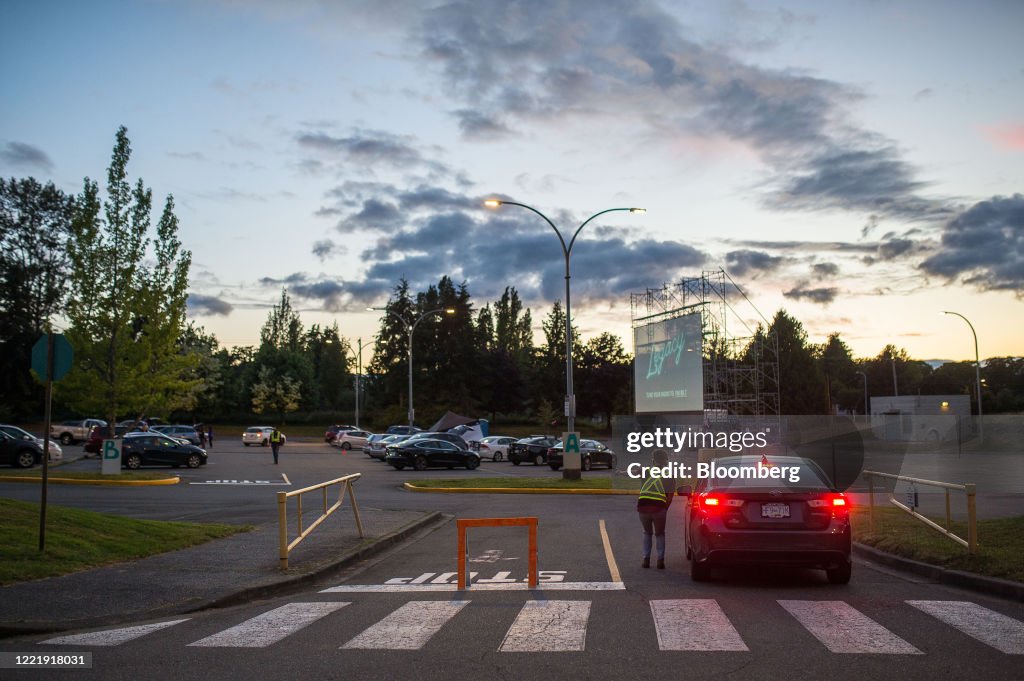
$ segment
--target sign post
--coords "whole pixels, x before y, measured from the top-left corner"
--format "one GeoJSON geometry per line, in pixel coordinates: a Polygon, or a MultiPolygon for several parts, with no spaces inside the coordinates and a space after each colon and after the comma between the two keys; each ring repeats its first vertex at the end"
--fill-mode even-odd
{"type": "Polygon", "coordinates": [[[562,479],[571,480],[579,480],[581,477],[581,461],[580,438],[579,432],[562,432],[564,474],[562,479]]]}
{"type": "Polygon", "coordinates": [[[111,439],[104,439],[102,450],[102,465],[101,474],[106,475],[114,474],[117,475],[121,474],[122,458],[122,451],[119,440],[111,439]]]}
{"type": "Polygon", "coordinates": [[[62,334],[46,333],[33,346],[31,356],[31,367],[39,379],[43,381],[45,386],[44,424],[40,516],[39,541],[39,552],[45,549],[45,520],[47,500],[49,449],[51,422],[52,383],[63,378],[71,368],[73,352],[70,344],[62,334]]]}

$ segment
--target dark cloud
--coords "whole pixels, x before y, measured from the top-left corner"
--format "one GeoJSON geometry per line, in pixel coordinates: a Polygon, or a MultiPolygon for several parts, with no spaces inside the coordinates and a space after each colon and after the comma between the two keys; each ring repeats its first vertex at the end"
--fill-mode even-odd
{"type": "Polygon", "coordinates": [[[876,253],[878,246],[876,242],[824,242],[795,240],[779,241],[739,240],[726,240],[726,243],[732,243],[749,248],[768,250],[808,252],[816,253],[821,252],[876,253]]]}
{"type": "Polygon", "coordinates": [[[373,198],[365,201],[359,211],[348,216],[341,220],[337,226],[338,231],[345,234],[361,231],[389,231],[397,229],[406,221],[407,217],[394,203],[384,200],[373,198]]]}
{"type": "Polygon", "coordinates": [[[276,286],[289,287],[293,285],[306,282],[309,279],[307,273],[295,272],[282,279],[277,279],[269,277],[264,277],[258,280],[262,286],[276,286]]]}
{"type": "Polygon", "coordinates": [[[497,139],[506,137],[512,134],[512,130],[497,116],[489,115],[479,111],[468,109],[460,109],[453,112],[464,137],[468,139],[484,141],[497,139]]]}
{"type": "Polygon", "coordinates": [[[808,288],[804,285],[799,284],[790,290],[783,293],[784,296],[795,300],[807,300],[814,303],[823,304],[828,304],[834,301],[838,293],[838,289],[834,287],[808,288]]]}
{"type": "Polygon", "coordinates": [[[216,315],[227,316],[233,311],[234,307],[229,303],[219,298],[195,293],[189,293],[187,299],[187,309],[190,315],[216,315]]]}
{"type": "Polygon", "coordinates": [[[815,276],[820,279],[822,278],[835,277],[839,272],[839,267],[837,264],[830,262],[825,262],[821,263],[816,263],[812,266],[812,270],[815,276]]]}
{"type": "Polygon", "coordinates": [[[1024,296],[1024,210],[1024,195],[1018,193],[1008,197],[998,196],[975,204],[948,222],[942,230],[941,245],[937,253],[921,262],[920,268],[927,273],[951,280],[957,278],[982,290],[1011,290],[1019,297],[1024,296]]]}
{"type": "Polygon", "coordinates": [[[880,243],[878,247],[878,258],[882,260],[891,260],[908,255],[914,252],[918,249],[917,243],[911,239],[899,238],[891,238],[880,243]]]}
{"type": "Polygon", "coordinates": [[[726,256],[726,264],[730,273],[742,277],[752,270],[761,271],[771,271],[777,269],[784,262],[784,258],[780,256],[774,256],[762,251],[746,250],[730,251],[726,256]]]}
{"type": "Polygon", "coordinates": [[[325,154],[353,164],[358,164],[364,169],[385,168],[406,171],[414,167],[423,167],[433,172],[448,173],[447,167],[438,161],[427,158],[417,146],[414,137],[396,135],[385,131],[375,130],[356,130],[352,135],[342,137],[330,135],[324,132],[304,132],[297,135],[297,142],[300,147],[325,154]]]}
{"type": "Polygon", "coordinates": [[[312,247],[312,253],[322,261],[330,257],[343,254],[347,252],[347,247],[327,239],[315,241],[312,247]]]}
{"type": "Polygon", "coordinates": [[[35,168],[49,172],[53,170],[54,164],[48,155],[40,149],[29,144],[11,141],[7,143],[0,151],[0,158],[11,165],[20,168],[35,168]]]}

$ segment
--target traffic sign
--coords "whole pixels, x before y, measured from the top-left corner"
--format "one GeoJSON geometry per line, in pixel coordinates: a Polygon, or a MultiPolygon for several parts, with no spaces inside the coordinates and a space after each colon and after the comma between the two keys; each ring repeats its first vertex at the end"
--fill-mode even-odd
{"type": "Polygon", "coordinates": [[[121,441],[114,439],[104,439],[102,447],[102,474],[106,475],[111,474],[121,475],[122,458],[121,441]]]}
{"type": "Polygon", "coordinates": [[[33,346],[31,356],[31,368],[42,381],[50,380],[57,381],[64,377],[71,369],[73,357],[73,349],[63,334],[53,334],[53,375],[48,377],[47,364],[47,356],[48,334],[43,334],[33,346]]]}

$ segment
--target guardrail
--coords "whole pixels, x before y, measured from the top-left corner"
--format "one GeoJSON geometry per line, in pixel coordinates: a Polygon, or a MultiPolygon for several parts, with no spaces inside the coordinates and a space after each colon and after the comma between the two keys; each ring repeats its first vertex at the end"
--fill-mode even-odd
{"type": "Polygon", "coordinates": [[[869,494],[869,529],[874,534],[874,490],[873,479],[877,477],[941,488],[945,489],[945,528],[918,513],[912,508],[899,502],[894,498],[894,494],[890,492],[890,503],[968,549],[968,554],[975,554],[977,546],[976,485],[972,483],[964,484],[947,483],[868,470],[864,470],[863,475],[867,478],[869,494]],[[966,495],[968,518],[968,531],[966,540],[951,531],[951,511],[950,490],[964,491],[966,495]]]}
{"type": "Polygon", "coordinates": [[[359,472],[301,489],[277,493],[279,528],[279,565],[281,570],[288,570],[288,557],[291,551],[330,515],[343,505],[346,492],[349,496],[359,536],[364,538],[364,533],[352,483],[362,476],[359,472]],[[303,529],[302,495],[319,489],[323,492],[323,513],[307,529],[303,529]],[[296,497],[297,505],[297,528],[298,536],[290,542],[288,541],[287,520],[287,502],[290,497],[296,497]],[[335,485],[339,487],[338,501],[328,508],[328,488],[335,485]]]}

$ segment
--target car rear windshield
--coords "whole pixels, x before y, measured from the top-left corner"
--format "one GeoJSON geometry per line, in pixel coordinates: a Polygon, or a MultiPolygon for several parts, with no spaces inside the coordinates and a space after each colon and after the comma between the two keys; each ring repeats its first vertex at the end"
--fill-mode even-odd
{"type": "Polygon", "coordinates": [[[249,427],[251,428],[247,428],[246,432],[253,433],[260,433],[264,430],[263,429],[259,427],[249,427]]]}

